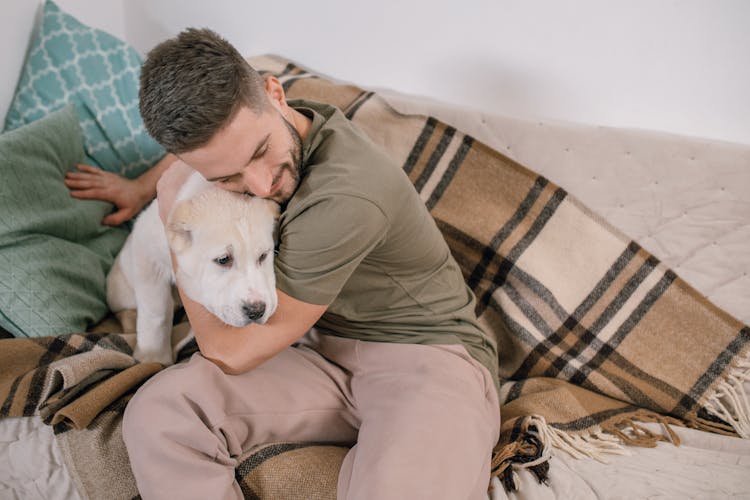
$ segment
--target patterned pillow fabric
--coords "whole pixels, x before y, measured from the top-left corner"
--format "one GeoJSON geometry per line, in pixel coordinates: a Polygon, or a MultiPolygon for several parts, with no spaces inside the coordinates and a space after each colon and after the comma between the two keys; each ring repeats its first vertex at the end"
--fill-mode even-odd
{"type": "Polygon", "coordinates": [[[138,108],[138,94],[141,59],[135,49],[107,33],[87,26],[61,10],[53,1],[47,0],[44,5],[41,25],[28,55],[12,102],[6,117],[5,130],[11,130],[43,117],[69,103],[74,103],[84,135],[85,162],[133,178],[152,166],[164,155],[164,151],[146,132],[138,108]]]}
{"type": "Polygon", "coordinates": [[[64,174],[83,160],[83,141],[77,115],[71,104],[21,128],[0,134],[0,255],[0,327],[18,337],[36,337],[81,332],[102,319],[108,311],[105,295],[105,277],[127,235],[127,230],[100,225],[100,220],[112,208],[107,202],[73,199],[63,183],[64,174]]]}

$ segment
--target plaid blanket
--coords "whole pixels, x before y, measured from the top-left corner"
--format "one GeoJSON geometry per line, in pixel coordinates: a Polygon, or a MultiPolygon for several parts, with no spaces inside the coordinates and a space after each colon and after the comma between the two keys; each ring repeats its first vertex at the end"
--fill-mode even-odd
{"type": "MultiPolygon", "coordinates": [[[[744,381],[750,379],[750,328],[718,309],[637,244],[621,234],[555,184],[433,117],[399,114],[375,93],[322,78],[276,56],[251,59],[255,68],[278,76],[290,98],[304,98],[334,104],[403,166],[442,231],[469,284],[478,297],[477,312],[482,323],[498,342],[502,427],[492,469],[509,491],[517,487],[516,471],[525,467],[546,482],[552,449],[560,449],[578,457],[602,458],[609,453],[622,453],[625,445],[654,446],[660,439],[680,444],[672,424],[750,438],[750,407],[744,381]],[[656,434],[640,425],[643,421],[664,423],[664,435],[656,434]]],[[[122,410],[137,386],[159,369],[159,365],[137,365],[130,356],[133,339],[127,327],[104,324],[95,332],[50,338],[0,340],[0,416],[40,414],[54,429],[76,483],[94,498],[106,492],[126,499],[136,495],[120,433],[122,410]]],[[[294,443],[274,443],[249,451],[238,461],[237,478],[248,498],[334,498],[337,471],[344,453],[344,448],[294,443]]],[[[182,360],[197,348],[192,342],[179,354],[182,360]]]]}
{"type": "MultiPolygon", "coordinates": [[[[139,497],[122,436],[122,420],[126,405],[139,386],[163,367],[156,363],[138,363],[131,357],[136,334],[114,332],[133,331],[135,323],[134,311],[127,311],[117,318],[111,317],[96,326],[91,332],[33,339],[0,339],[0,417],[40,415],[45,423],[52,426],[64,461],[83,498],[132,499],[139,497]]],[[[348,448],[314,443],[269,443],[246,451],[237,460],[235,477],[247,499],[305,499],[320,500],[335,499],[338,472],[348,448]]],[[[178,351],[177,362],[184,362],[197,351],[197,345],[193,339],[178,351]]],[[[185,337],[190,324],[179,320],[173,329],[172,336],[176,343],[185,337]]]]}

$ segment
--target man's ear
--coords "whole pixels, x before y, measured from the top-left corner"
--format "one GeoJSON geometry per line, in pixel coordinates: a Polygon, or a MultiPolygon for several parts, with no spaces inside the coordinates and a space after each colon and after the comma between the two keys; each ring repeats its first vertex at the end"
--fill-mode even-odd
{"type": "Polygon", "coordinates": [[[265,87],[266,93],[274,106],[278,107],[280,111],[283,111],[287,106],[284,88],[276,76],[268,75],[265,80],[265,87]]]}
{"type": "Polygon", "coordinates": [[[166,231],[169,245],[173,252],[177,254],[187,249],[191,245],[192,241],[191,227],[189,223],[191,212],[191,203],[189,199],[178,203],[169,216],[166,227],[166,231]]]}

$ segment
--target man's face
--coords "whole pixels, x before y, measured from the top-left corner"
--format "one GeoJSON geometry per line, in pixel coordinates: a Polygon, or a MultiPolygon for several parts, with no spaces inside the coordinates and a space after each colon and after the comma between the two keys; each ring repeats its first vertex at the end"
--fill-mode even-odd
{"type": "Polygon", "coordinates": [[[301,139],[296,129],[287,121],[276,107],[270,106],[259,116],[244,105],[226,126],[215,134],[209,143],[192,151],[180,155],[181,159],[207,179],[223,189],[269,199],[281,204],[289,200],[294,193],[300,181],[302,164],[301,139]]]}

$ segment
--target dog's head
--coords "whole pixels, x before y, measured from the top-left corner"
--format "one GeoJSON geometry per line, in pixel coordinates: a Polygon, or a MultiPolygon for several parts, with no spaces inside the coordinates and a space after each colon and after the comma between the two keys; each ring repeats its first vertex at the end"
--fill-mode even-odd
{"type": "Polygon", "coordinates": [[[279,206],[271,201],[230,192],[217,188],[211,188],[197,196],[178,203],[170,214],[167,225],[168,240],[177,262],[177,281],[183,292],[229,325],[242,326],[252,322],[265,323],[275,311],[277,304],[274,268],[274,230],[279,214],[279,206]]]}

